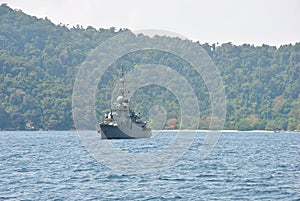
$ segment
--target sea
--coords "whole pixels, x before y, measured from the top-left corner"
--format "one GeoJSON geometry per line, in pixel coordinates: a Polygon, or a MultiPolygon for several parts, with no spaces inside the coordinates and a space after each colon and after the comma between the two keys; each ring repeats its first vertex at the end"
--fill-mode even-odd
{"type": "MultiPolygon", "coordinates": [[[[142,163],[130,158],[119,163],[120,158],[117,151],[113,156],[108,149],[107,153],[112,155],[109,163],[94,157],[83,143],[78,131],[0,131],[0,200],[122,200],[250,200],[284,200],[293,201],[300,200],[300,133],[294,132],[222,132],[210,152],[204,157],[199,156],[201,147],[205,146],[206,132],[186,131],[184,132],[196,132],[195,138],[186,148],[181,155],[174,152],[174,159],[172,163],[143,172],[139,168],[148,168],[142,163]],[[131,165],[136,168],[136,174],[134,169],[121,171],[122,166],[131,165]]],[[[126,140],[104,140],[100,142],[102,148],[109,144],[121,153],[125,152],[131,156],[145,157],[163,155],[168,149],[176,137],[178,133],[169,131],[160,133],[148,139],[126,140]]],[[[157,163],[164,164],[163,158],[158,157],[157,163]]]]}

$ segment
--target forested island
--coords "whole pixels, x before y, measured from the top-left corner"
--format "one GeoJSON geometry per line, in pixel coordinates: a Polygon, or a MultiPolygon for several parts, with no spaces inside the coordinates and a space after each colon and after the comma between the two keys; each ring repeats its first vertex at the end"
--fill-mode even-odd
{"type": "MultiPolygon", "coordinates": [[[[57,130],[67,130],[74,129],[74,123],[72,117],[72,93],[76,74],[80,66],[93,49],[106,40],[128,30],[124,29],[117,30],[113,27],[109,29],[97,29],[90,26],[85,28],[79,25],[72,27],[62,24],[56,25],[46,18],[42,19],[28,15],[19,10],[12,9],[5,4],[1,4],[0,10],[0,130],[22,130],[26,129],[57,130]]],[[[226,119],[224,129],[251,130],[300,130],[300,43],[285,45],[278,47],[266,45],[258,46],[246,44],[238,46],[231,43],[219,44],[200,43],[212,59],[220,72],[224,83],[226,96],[226,119]]],[[[199,100],[201,113],[199,129],[207,129],[211,118],[208,92],[202,80],[195,77],[194,72],[183,62],[171,55],[164,55],[160,52],[146,51],[131,54],[111,66],[111,71],[105,73],[111,77],[117,77],[121,64],[127,71],[146,61],[151,63],[157,60],[161,64],[175,63],[174,68],[185,76],[191,83],[199,100]]],[[[167,112],[166,128],[177,128],[180,117],[179,106],[175,96],[159,86],[150,89],[146,87],[136,92],[133,101],[134,107],[145,113],[148,108],[140,108],[139,104],[145,101],[152,101],[154,105],[162,105],[167,112]]],[[[111,89],[100,87],[97,94],[97,113],[99,120],[109,106],[110,97],[108,95],[111,89]]],[[[102,80],[102,85],[113,86],[113,80],[102,80]]],[[[162,40],[164,37],[157,37],[150,40],[162,40]]],[[[172,43],[179,39],[167,38],[172,43]]]]}

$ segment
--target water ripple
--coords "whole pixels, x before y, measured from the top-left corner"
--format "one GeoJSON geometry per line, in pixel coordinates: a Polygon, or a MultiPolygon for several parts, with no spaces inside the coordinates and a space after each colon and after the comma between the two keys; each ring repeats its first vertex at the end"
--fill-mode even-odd
{"type": "MultiPolygon", "coordinates": [[[[155,173],[142,175],[128,174],[119,174],[96,162],[82,146],[75,132],[0,132],[0,200],[299,200],[300,194],[300,152],[299,148],[300,142],[300,133],[224,133],[217,146],[206,160],[199,161],[198,149],[203,141],[203,135],[199,136],[184,156],[168,169],[155,173]]],[[[115,145],[123,149],[137,153],[155,151],[165,145],[163,141],[153,138],[153,139],[137,141],[115,141],[115,145]]],[[[168,131],[168,135],[162,139],[168,144],[172,133],[168,131]]]]}

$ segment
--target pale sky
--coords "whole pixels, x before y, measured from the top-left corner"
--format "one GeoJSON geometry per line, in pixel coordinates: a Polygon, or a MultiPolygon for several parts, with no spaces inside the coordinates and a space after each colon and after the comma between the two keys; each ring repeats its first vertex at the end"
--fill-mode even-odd
{"type": "Polygon", "coordinates": [[[96,28],[107,28],[111,27],[122,28],[128,28],[133,31],[144,29],[161,29],[177,33],[184,36],[193,41],[200,41],[200,43],[220,43],[231,42],[238,45],[246,43],[257,45],[266,44],[280,46],[278,45],[300,42],[300,0],[191,0],[84,0],[66,0],[62,1],[58,0],[0,0],[1,3],[6,3],[11,7],[15,9],[19,9],[28,14],[42,18],[47,17],[56,24],[69,24],[71,27],[78,24],[86,27],[90,25],[96,28]]]}

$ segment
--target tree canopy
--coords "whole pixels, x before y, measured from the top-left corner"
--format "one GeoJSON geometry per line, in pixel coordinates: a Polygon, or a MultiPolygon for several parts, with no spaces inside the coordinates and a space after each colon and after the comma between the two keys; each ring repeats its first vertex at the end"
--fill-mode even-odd
{"type": "MultiPolygon", "coordinates": [[[[27,123],[32,123],[37,129],[50,129],[59,130],[74,129],[72,114],[72,93],[75,77],[79,67],[93,49],[106,40],[118,34],[129,30],[123,29],[117,30],[113,27],[109,29],[96,29],[92,27],[83,28],[80,24],[71,28],[63,24],[55,25],[48,18],[42,19],[28,15],[19,10],[14,10],[3,3],[0,8],[0,129],[9,129],[24,130],[27,123]]],[[[201,45],[213,60],[220,71],[224,83],[227,102],[225,128],[243,130],[263,129],[272,130],[300,130],[300,43],[275,47],[267,45],[257,46],[246,44],[238,46],[228,43],[218,45],[205,43],[201,45]]],[[[121,65],[128,71],[144,63],[156,63],[168,66],[171,62],[175,70],[179,72],[189,80],[198,98],[201,115],[199,129],[207,129],[211,118],[209,94],[204,82],[188,64],[173,55],[158,51],[148,50],[143,52],[135,52],[121,58],[113,64],[103,77],[118,77],[121,65]]],[[[132,100],[133,107],[146,114],[149,108],[140,107],[145,102],[151,102],[155,105],[163,106],[167,113],[167,118],[179,123],[176,119],[180,119],[180,107],[177,98],[165,89],[158,86],[144,87],[134,93],[132,100]]],[[[108,108],[110,103],[110,95],[114,79],[103,79],[99,85],[97,93],[96,111],[99,119],[108,108]]],[[[169,40],[170,44],[176,44],[179,39],[160,37],[150,38],[139,36],[143,40],[169,40]]],[[[191,40],[185,43],[193,43],[191,40]]]]}

